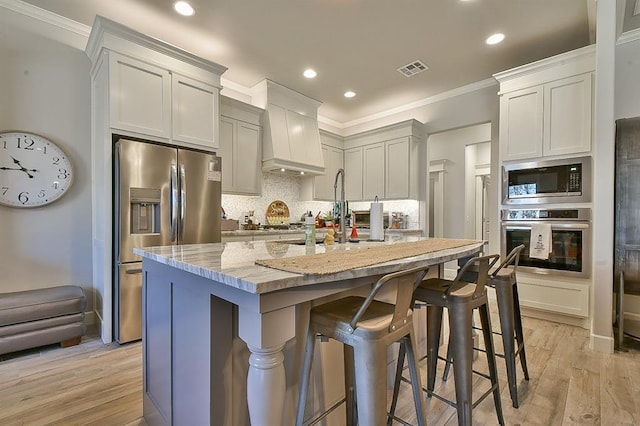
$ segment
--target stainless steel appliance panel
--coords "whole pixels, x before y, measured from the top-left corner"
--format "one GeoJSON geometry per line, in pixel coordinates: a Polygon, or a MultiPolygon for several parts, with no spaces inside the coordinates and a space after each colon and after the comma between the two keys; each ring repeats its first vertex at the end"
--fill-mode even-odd
{"type": "Polygon", "coordinates": [[[521,244],[526,245],[519,259],[519,269],[533,273],[571,276],[579,278],[589,277],[591,273],[591,232],[590,209],[582,208],[578,209],[538,209],[502,210],[502,231],[501,240],[502,255],[506,256],[511,250],[521,244]],[[530,247],[531,226],[533,222],[540,223],[548,223],[551,227],[552,251],[546,260],[529,257],[530,247]]]}
{"type": "Polygon", "coordinates": [[[117,341],[121,343],[141,339],[142,321],[141,309],[142,303],[142,262],[131,263],[118,265],[117,270],[119,284],[116,288],[116,294],[115,315],[117,327],[115,328],[117,341]]]}
{"type": "Polygon", "coordinates": [[[114,245],[116,252],[116,262],[121,263],[141,261],[141,257],[133,253],[133,247],[140,247],[168,245],[175,243],[170,233],[171,223],[171,169],[177,165],[177,149],[148,143],[126,140],[120,140],[116,145],[116,157],[115,208],[116,216],[115,231],[118,238],[118,243],[114,245]],[[159,221],[154,229],[134,229],[134,223],[140,224],[140,217],[146,217],[147,225],[150,220],[149,206],[158,211],[159,221]],[[144,199],[145,191],[148,195],[154,191],[160,195],[159,203],[154,200],[152,195],[148,198],[144,199]]]}
{"type": "Polygon", "coordinates": [[[221,206],[221,158],[210,154],[180,149],[178,153],[178,169],[180,189],[180,207],[178,231],[178,244],[184,244],[221,242],[220,216],[221,206]]]}
{"type": "Polygon", "coordinates": [[[133,253],[133,248],[177,244],[220,242],[221,170],[221,160],[212,153],[184,149],[144,142],[121,139],[115,144],[114,185],[114,284],[114,338],[120,343],[141,339],[142,330],[142,287],[141,258],[133,253]]]}
{"type": "Polygon", "coordinates": [[[503,203],[507,205],[522,204],[541,204],[583,202],[591,202],[591,156],[565,159],[539,161],[504,165],[502,173],[502,191],[503,203]]]}

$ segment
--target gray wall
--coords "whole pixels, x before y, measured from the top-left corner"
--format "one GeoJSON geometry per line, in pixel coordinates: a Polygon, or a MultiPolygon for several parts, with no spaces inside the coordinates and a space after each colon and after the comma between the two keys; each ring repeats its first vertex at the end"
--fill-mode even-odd
{"type": "Polygon", "coordinates": [[[58,145],[69,155],[75,170],[75,181],[69,192],[59,200],[44,207],[21,209],[0,206],[0,293],[69,284],[79,285],[85,288],[89,304],[88,311],[92,310],[92,267],[90,137],[90,61],[83,52],[48,40],[31,36],[21,41],[19,50],[5,44],[0,46],[0,100],[0,129],[30,131],[49,138],[58,145]]]}

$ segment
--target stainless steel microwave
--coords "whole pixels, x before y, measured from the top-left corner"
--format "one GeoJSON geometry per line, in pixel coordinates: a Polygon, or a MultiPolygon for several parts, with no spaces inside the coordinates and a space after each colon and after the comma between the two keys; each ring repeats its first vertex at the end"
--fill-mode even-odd
{"type": "MultiPolygon", "coordinates": [[[[354,225],[358,228],[370,228],[370,210],[352,210],[352,225],[354,225]]],[[[384,229],[389,228],[389,213],[385,211],[383,214],[383,225],[384,229]]]]}
{"type": "Polygon", "coordinates": [[[503,204],[540,204],[586,202],[591,202],[591,157],[582,157],[554,160],[549,160],[503,165],[503,184],[502,188],[503,204]]]}

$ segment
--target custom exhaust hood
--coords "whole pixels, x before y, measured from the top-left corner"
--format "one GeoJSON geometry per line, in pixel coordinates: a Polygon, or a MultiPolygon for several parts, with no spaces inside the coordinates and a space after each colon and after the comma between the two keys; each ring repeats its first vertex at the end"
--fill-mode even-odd
{"type": "Polygon", "coordinates": [[[317,119],[317,111],[321,103],[267,79],[252,87],[252,104],[265,109],[263,133],[263,171],[272,172],[284,172],[294,174],[317,175],[324,174],[324,162],[322,152],[317,119]]]}

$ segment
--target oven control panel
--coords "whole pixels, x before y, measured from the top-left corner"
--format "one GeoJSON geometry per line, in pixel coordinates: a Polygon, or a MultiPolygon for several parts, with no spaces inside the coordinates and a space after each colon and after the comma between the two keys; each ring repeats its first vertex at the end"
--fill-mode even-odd
{"type": "Polygon", "coordinates": [[[502,210],[502,221],[509,221],[538,220],[563,220],[567,221],[584,220],[591,220],[591,210],[587,208],[578,208],[576,209],[508,209],[502,210]]]}

